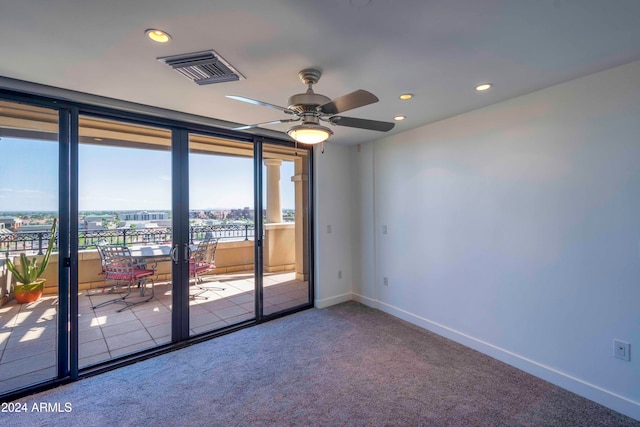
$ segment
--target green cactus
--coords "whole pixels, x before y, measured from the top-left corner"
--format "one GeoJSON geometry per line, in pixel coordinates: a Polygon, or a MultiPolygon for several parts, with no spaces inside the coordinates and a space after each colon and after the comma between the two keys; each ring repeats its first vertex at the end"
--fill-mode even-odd
{"type": "Polygon", "coordinates": [[[40,284],[38,280],[46,268],[55,242],[55,238],[57,219],[54,219],[51,230],[51,234],[45,256],[39,266],[35,257],[31,260],[28,259],[24,253],[20,254],[20,265],[16,266],[9,258],[8,251],[6,254],[6,261],[8,270],[12,273],[16,281],[26,285],[21,289],[28,291],[37,289],[40,284]]]}

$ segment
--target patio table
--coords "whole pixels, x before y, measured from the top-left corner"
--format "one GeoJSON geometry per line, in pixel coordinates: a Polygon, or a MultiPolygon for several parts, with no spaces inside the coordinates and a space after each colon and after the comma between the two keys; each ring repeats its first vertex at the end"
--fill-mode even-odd
{"type": "MultiPolygon", "coordinates": [[[[171,254],[172,246],[168,244],[157,244],[155,245],[140,245],[132,246],[129,248],[132,257],[138,260],[142,263],[156,263],[166,261],[171,261],[171,254]]],[[[196,251],[197,245],[189,245],[191,252],[196,251]]]]}
{"type": "Polygon", "coordinates": [[[172,246],[167,244],[161,244],[159,245],[139,245],[130,247],[131,256],[139,260],[144,263],[149,262],[156,262],[167,261],[171,260],[171,252],[172,246]]]}

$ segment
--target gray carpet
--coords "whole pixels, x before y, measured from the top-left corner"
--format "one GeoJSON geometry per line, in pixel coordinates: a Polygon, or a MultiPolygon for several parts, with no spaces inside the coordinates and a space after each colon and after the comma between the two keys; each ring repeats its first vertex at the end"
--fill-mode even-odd
{"type": "Polygon", "coordinates": [[[70,413],[0,414],[2,425],[21,426],[65,425],[70,426],[248,426],[564,426],[640,426],[638,422],[488,357],[378,311],[356,303],[345,303],[323,310],[312,309],[52,390],[21,400],[31,408],[34,402],[72,404],[70,413]]]}

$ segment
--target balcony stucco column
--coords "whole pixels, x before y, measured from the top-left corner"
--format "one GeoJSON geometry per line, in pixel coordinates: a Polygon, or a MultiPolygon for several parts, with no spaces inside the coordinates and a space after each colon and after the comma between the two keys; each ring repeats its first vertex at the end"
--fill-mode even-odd
{"type": "Polygon", "coordinates": [[[269,272],[284,271],[288,269],[293,269],[294,259],[294,224],[290,223],[283,223],[283,216],[281,206],[280,184],[282,159],[265,159],[264,163],[266,167],[266,197],[267,201],[266,208],[266,222],[264,226],[263,261],[264,272],[269,272]]]}
{"type": "Polygon", "coordinates": [[[291,179],[295,186],[295,260],[296,280],[306,281],[309,280],[308,265],[308,243],[307,217],[306,218],[308,195],[308,175],[307,162],[297,158],[294,163],[295,174],[291,179]]]}
{"type": "Polygon", "coordinates": [[[281,205],[280,186],[280,168],[283,160],[278,159],[265,159],[264,162],[266,167],[267,183],[266,194],[267,192],[266,223],[281,223],[283,220],[281,205]]]}

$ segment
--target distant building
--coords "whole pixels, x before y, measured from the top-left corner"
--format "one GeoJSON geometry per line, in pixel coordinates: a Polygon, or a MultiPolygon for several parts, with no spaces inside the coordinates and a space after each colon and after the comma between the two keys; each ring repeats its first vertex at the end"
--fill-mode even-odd
{"type": "Polygon", "coordinates": [[[208,211],[207,214],[208,217],[213,219],[220,220],[226,219],[228,215],[229,215],[231,211],[229,210],[214,210],[212,211],[208,211]]]}
{"type": "Polygon", "coordinates": [[[100,230],[104,229],[103,222],[99,221],[83,221],[81,223],[84,228],[82,229],[87,230],[100,230]]]}
{"type": "Polygon", "coordinates": [[[189,212],[189,218],[192,219],[203,219],[207,218],[207,214],[203,211],[198,211],[194,210],[189,212]]]}
{"type": "Polygon", "coordinates": [[[231,209],[225,219],[234,220],[254,220],[254,210],[248,207],[244,207],[243,209],[231,209]]]}
{"type": "Polygon", "coordinates": [[[108,229],[104,226],[111,224],[115,222],[116,216],[114,215],[104,214],[106,215],[88,215],[84,216],[83,220],[79,220],[79,230],[99,230],[108,229]]]}
{"type": "Polygon", "coordinates": [[[153,212],[142,211],[138,212],[118,214],[118,218],[122,221],[150,221],[165,220],[169,220],[169,214],[166,212],[153,212]]]}
{"type": "Polygon", "coordinates": [[[23,222],[21,219],[13,217],[0,217],[0,224],[2,224],[4,228],[15,232],[16,231],[22,226],[23,222]]]}
{"type": "Polygon", "coordinates": [[[104,214],[106,215],[87,215],[84,217],[84,221],[89,222],[111,222],[115,221],[116,216],[114,215],[104,214]]]}

